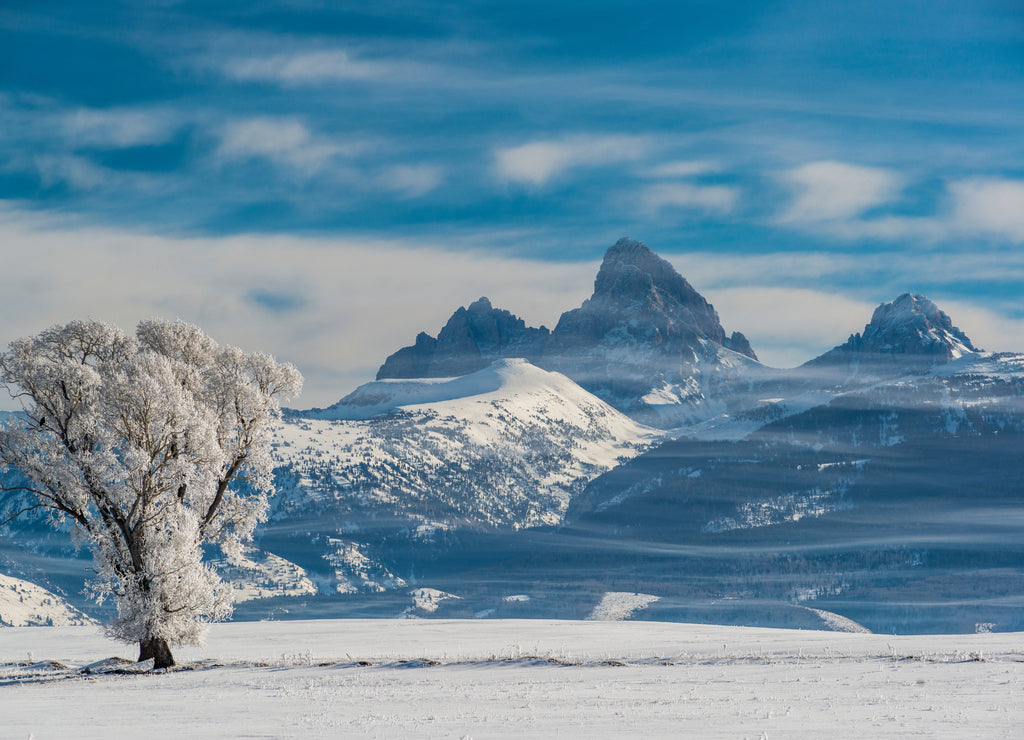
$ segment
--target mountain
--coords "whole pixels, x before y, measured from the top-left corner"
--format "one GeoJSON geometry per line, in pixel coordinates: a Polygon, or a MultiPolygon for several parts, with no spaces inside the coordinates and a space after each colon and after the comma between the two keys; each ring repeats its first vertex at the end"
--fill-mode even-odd
{"type": "Polygon", "coordinates": [[[595,281],[594,293],[581,307],[563,313],[552,335],[553,352],[568,356],[575,349],[586,351],[603,344],[620,345],[623,341],[635,345],[655,347],[665,356],[687,360],[702,339],[747,355],[752,360],[757,359],[745,337],[737,332],[728,338],[714,309],[666,260],[657,255],[646,244],[623,237],[607,251],[595,281]]]}
{"type": "Polygon", "coordinates": [[[595,282],[594,293],[579,308],[563,313],[552,334],[542,361],[545,366],[562,372],[615,407],[647,423],[667,427],[710,415],[709,408],[729,394],[722,391],[736,376],[756,363],[756,357],[744,335],[737,333],[727,336],[714,309],[673,267],[644,244],[624,237],[607,251],[595,282]]]}
{"type": "Polygon", "coordinates": [[[924,296],[906,293],[892,302],[879,305],[862,333],[852,335],[846,342],[806,364],[811,367],[848,367],[852,372],[891,371],[904,372],[925,370],[934,365],[948,362],[977,351],[970,340],[958,327],[954,326],[949,316],[924,296]]]}
{"type": "Polygon", "coordinates": [[[274,453],[282,464],[278,477],[279,492],[263,547],[298,564],[320,587],[335,593],[379,592],[403,588],[414,581],[407,570],[394,565],[398,551],[435,549],[468,532],[487,530],[511,531],[560,523],[573,496],[590,480],[657,443],[662,433],[634,422],[561,375],[537,368],[524,359],[503,359],[482,370],[454,379],[381,380],[365,384],[330,408],[289,413],[275,436],[274,453]]]}
{"type": "Polygon", "coordinates": [[[377,380],[391,379],[453,377],[464,375],[483,369],[498,359],[513,357],[535,360],[541,355],[550,332],[543,326],[538,329],[526,327],[524,321],[505,310],[494,308],[485,296],[467,306],[457,309],[435,339],[422,331],[417,337],[414,345],[400,349],[386,359],[376,375],[377,380]]]}
{"type": "MultiPolygon", "coordinates": [[[[253,548],[212,561],[237,596],[239,618],[315,616],[558,617],[642,613],[645,619],[816,628],[853,621],[878,632],[910,632],[1024,629],[1024,355],[984,353],[929,299],[909,293],[878,307],[861,333],[801,367],[781,371],[760,365],[743,335],[726,333],[713,307],[664,260],[640,243],[624,238],[607,251],[589,300],[562,315],[554,330],[536,329],[483,298],[457,310],[435,338],[425,334],[387,359],[377,376],[328,408],[286,412],[274,439],[278,496],[253,548]]],[[[23,519],[7,527],[0,541],[0,569],[77,599],[88,562],[74,552],[66,532],[53,533],[42,519],[23,519]]]]}
{"type": "Polygon", "coordinates": [[[300,478],[302,507],[312,502],[337,514],[372,509],[378,519],[386,514],[427,527],[479,526],[519,528],[560,522],[572,494],[590,479],[636,454],[659,438],[660,433],[637,424],[559,374],[542,370],[522,359],[505,359],[477,372],[454,379],[385,380],[368,383],[327,409],[290,414],[277,436],[276,450],[300,478]]]}
{"type": "Polygon", "coordinates": [[[593,481],[569,508],[566,535],[575,539],[574,548],[611,549],[662,554],[637,569],[636,589],[677,600],[680,614],[714,614],[723,598],[743,622],[754,623],[758,609],[781,604],[812,607],[844,615],[875,631],[922,632],[1024,629],[1024,493],[1019,482],[1024,465],[1024,355],[971,353],[916,374],[906,374],[844,391],[803,411],[765,422],[749,434],[726,441],[691,438],[674,439],[593,481]]]}
{"type": "Polygon", "coordinates": [[[758,372],[757,358],[746,337],[737,331],[727,336],[713,307],[665,260],[643,243],[623,237],[607,251],[595,281],[594,294],[578,308],[563,313],[554,331],[530,328],[508,311],[494,308],[485,297],[456,311],[435,338],[421,332],[412,346],[402,348],[388,358],[377,373],[377,380],[452,377],[479,370],[499,358],[522,357],[545,369],[560,372],[617,409],[646,424],[666,429],[726,411],[723,401],[734,397],[732,383],[758,372]]]}

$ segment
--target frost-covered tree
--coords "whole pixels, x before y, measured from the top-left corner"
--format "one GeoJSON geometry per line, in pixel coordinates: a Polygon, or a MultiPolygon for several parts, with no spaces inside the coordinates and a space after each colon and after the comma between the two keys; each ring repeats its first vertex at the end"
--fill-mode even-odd
{"type": "Polygon", "coordinates": [[[154,658],[156,668],[174,665],[171,645],[199,643],[209,623],[228,617],[232,609],[230,593],[211,568],[203,563],[203,545],[211,542],[229,551],[250,538],[255,526],[265,518],[273,481],[268,439],[282,399],[299,393],[303,378],[292,364],[276,362],[271,356],[218,345],[194,325],[150,319],[139,324],[135,337],[101,321],[77,321],[14,341],[0,357],[0,380],[24,408],[0,430],[0,461],[24,474],[29,503],[24,509],[49,509],[55,523],[68,523],[94,554],[97,575],[90,587],[97,600],[114,599],[118,615],[107,627],[110,637],[140,645],[140,660],[154,658]]]}

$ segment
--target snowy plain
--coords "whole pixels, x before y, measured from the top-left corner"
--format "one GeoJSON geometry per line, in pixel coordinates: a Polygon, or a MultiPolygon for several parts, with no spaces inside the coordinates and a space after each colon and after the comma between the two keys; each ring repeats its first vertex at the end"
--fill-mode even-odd
{"type": "Polygon", "coordinates": [[[110,661],[82,670],[114,655],[131,656],[130,648],[106,640],[95,627],[0,628],[0,736],[7,738],[92,738],[164,736],[199,738],[236,737],[457,738],[776,737],[1019,737],[1024,715],[1024,634],[1002,633],[944,636],[899,636],[729,627],[651,622],[581,622],[530,620],[324,620],[214,624],[205,647],[177,650],[179,668],[163,673],[137,672],[131,664],[110,661]]]}

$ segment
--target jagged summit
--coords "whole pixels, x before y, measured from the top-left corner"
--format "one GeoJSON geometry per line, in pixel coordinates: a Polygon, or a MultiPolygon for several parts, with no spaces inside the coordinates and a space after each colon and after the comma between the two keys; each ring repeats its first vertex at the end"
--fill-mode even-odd
{"type": "Polygon", "coordinates": [[[563,313],[551,335],[543,360],[544,367],[565,373],[589,391],[644,422],[661,426],[679,424],[682,419],[711,412],[705,406],[705,390],[729,380],[738,364],[747,363],[724,349],[757,359],[743,334],[727,335],[713,306],[703,298],[675,268],[643,243],[624,237],[607,251],[596,279],[593,295],[578,308],[563,313]]]}
{"type": "Polygon", "coordinates": [[[714,308],[665,260],[640,241],[622,237],[607,251],[595,280],[593,295],[578,308],[563,313],[554,330],[528,328],[522,320],[482,298],[456,311],[436,338],[421,332],[414,344],[391,355],[377,373],[376,380],[453,377],[474,372],[501,358],[523,357],[543,369],[561,372],[614,407],[648,423],[673,426],[685,418],[707,415],[705,392],[730,381],[742,364],[757,360],[748,340],[740,332],[726,333],[714,308]]]}
{"type": "Polygon", "coordinates": [[[660,344],[670,339],[685,337],[690,343],[699,336],[724,346],[730,345],[714,309],[671,265],[643,243],[623,237],[607,251],[596,279],[594,293],[580,308],[563,314],[553,333],[553,339],[565,342],[598,340],[612,333],[627,334],[633,339],[660,344]]]}
{"type": "Polygon", "coordinates": [[[467,307],[461,307],[455,311],[436,338],[422,332],[416,337],[415,344],[401,349],[389,356],[376,375],[377,379],[456,377],[477,371],[504,357],[521,357],[533,360],[540,356],[549,333],[545,327],[535,328],[527,327],[522,319],[506,310],[494,308],[488,298],[482,297],[467,307]]]}
{"type": "Polygon", "coordinates": [[[877,307],[863,332],[852,335],[846,342],[807,364],[831,364],[855,361],[868,363],[897,364],[909,370],[918,369],[918,365],[932,365],[945,363],[977,350],[971,341],[934,302],[919,294],[905,293],[889,303],[884,303],[877,307]]]}

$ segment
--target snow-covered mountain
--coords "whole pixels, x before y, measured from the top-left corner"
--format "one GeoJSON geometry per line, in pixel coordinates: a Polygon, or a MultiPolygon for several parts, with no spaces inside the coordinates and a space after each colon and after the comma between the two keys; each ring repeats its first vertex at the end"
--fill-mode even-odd
{"type": "Polygon", "coordinates": [[[0,627],[51,626],[73,626],[93,624],[93,620],[69,604],[61,597],[33,583],[8,576],[0,575],[0,627]]]}
{"type": "Polygon", "coordinates": [[[421,332],[414,344],[391,355],[377,373],[377,379],[409,379],[439,377],[470,372],[501,358],[526,358],[541,368],[560,372],[612,406],[646,424],[666,429],[706,418],[736,406],[735,391],[741,383],[765,373],[748,341],[739,331],[727,336],[713,307],[678,272],[643,243],[623,237],[607,251],[596,279],[593,295],[578,308],[564,312],[554,330],[530,328],[507,310],[494,308],[485,297],[456,311],[435,338],[421,332]]]}
{"type": "Polygon", "coordinates": [[[560,374],[543,370],[522,359],[501,359],[484,369],[458,378],[375,381],[362,386],[329,408],[290,413],[275,436],[274,449],[281,463],[280,488],[270,526],[286,554],[305,548],[318,554],[307,563],[312,578],[326,590],[337,593],[376,592],[404,588],[411,578],[387,562],[395,548],[434,547],[459,531],[486,529],[513,530],[560,523],[572,497],[594,478],[657,443],[663,433],[633,421],[560,374]]]}
{"type": "Polygon", "coordinates": [[[518,528],[559,523],[572,495],[593,478],[639,453],[658,439],[661,433],[638,424],[559,374],[542,370],[522,359],[503,359],[480,371],[455,379],[387,380],[365,384],[330,408],[291,414],[277,435],[276,452],[297,478],[293,490],[279,501],[278,513],[312,505],[342,517],[390,516],[416,523],[425,530],[476,525],[518,528]]]}
{"type": "Polygon", "coordinates": [[[953,324],[949,316],[924,296],[908,293],[878,307],[862,333],[852,335],[847,342],[809,362],[805,367],[847,367],[852,374],[902,373],[925,370],[934,365],[945,363],[978,351],[967,336],[953,324]]]}
{"type": "MultiPolygon", "coordinates": [[[[622,239],[607,252],[590,299],[563,315],[554,330],[536,329],[483,298],[457,310],[435,338],[425,334],[387,359],[374,380],[327,408],[287,412],[274,439],[279,494],[252,550],[214,563],[233,588],[247,618],[301,613],[325,616],[589,617],[641,605],[644,618],[808,627],[811,614],[836,613],[881,631],[970,630],[975,624],[1024,629],[1024,456],[1024,356],[981,352],[930,299],[910,293],[878,307],[862,333],[800,367],[782,371],[761,365],[741,333],[726,334],[712,306],[665,261],[640,242],[622,239]]],[[[12,525],[0,542],[0,569],[74,595],[87,563],[76,559],[65,536],[51,534],[41,520],[12,525]]]]}

